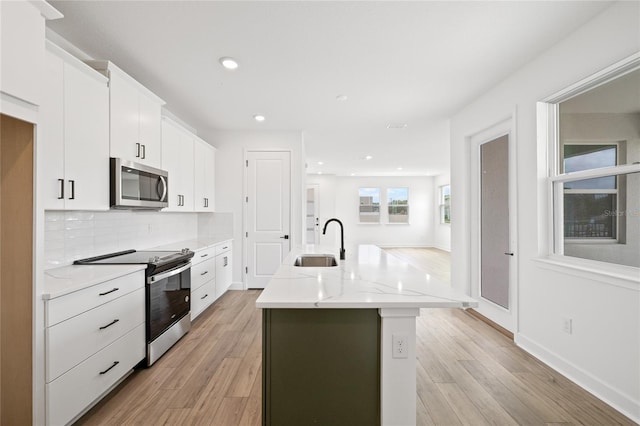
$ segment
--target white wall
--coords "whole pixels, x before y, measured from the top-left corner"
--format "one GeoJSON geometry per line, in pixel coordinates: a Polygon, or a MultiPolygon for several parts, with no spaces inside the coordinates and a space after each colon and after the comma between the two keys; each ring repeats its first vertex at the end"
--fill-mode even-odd
{"type": "Polygon", "coordinates": [[[434,213],[433,246],[446,251],[451,251],[451,224],[446,224],[440,223],[440,187],[450,184],[451,179],[449,174],[443,174],[434,177],[433,182],[434,187],[433,190],[434,197],[433,208],[434,213]]]}
{"type": "Polygon", "coordinates": [[[209,141],[216,149],[216,173],[215,177],[216,191],[216,211],[232,213],[234,218],[233,225],[234,248],[233,255],[233,283],[243,282],[243,256],[245,240],[243,234],[243,198],[244,194],[245,152],[249,150],[260,150],[271,151],[284,150],[291,151],[292,170],[291,175],[292,196],[291,201],[291,236],[292,244],[301,244],[303,233],[303,207],[305,186],[304,163],[304,145],[302,132],[282,131],[217,131],[209,141]]]}
{"type": "Polygon", "coordinates": [[[470,205],[473,178],[469,173],[470,163],[469,136],[510,117],[516,110],[517,183],[518,227],[517,238],[518,290],[516,342],[521,346],[636,420],[640,420],[640,292],[639,284],[622,280],[608,280],[595,273],[574,271],[565,267],[551,267],[535,260],[548,254],[548,226],[546,145],[537,143],[536,102],[640,50],[640,2],[616,2],[601,14],[455,115],[451,121],[452,235],[452,286],[469,291],[471,258],[475,251],[468,245],[472,229],[470,205]],[[573,319],[573,334],[562,332],[562,320],[565,316],[573,319]]]}
{"type": "MultiPolygon", "coordinates": [[[[370,244],[391,247],[418,247],[433,246],[435,213],[433,209],[434,191],[434,177],[351,177],[307,175],[307,184],[320,184],[320,226],[322,227],[327,219],[335,217],[341,220],[344,226],[345,245],[370,244]],[[362,187],[376,187],[381,189],[381,224],[360,224],[358,220],[359,199],[358,190],[362,187]],[[409,187],[409,224],[388,224],[386,205],[386,188],[409,187]]],[[[340,245],[339,227],[330,223],[326,235],[320,235],[320,245],[340,245]]]]}

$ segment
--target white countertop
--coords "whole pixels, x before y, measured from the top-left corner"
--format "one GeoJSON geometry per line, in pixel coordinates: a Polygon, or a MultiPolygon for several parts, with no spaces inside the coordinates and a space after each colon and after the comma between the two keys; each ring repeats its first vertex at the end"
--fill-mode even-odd
{"type": "Polygon", "coordinates": [[[146,265],[140,264],[133,265],[74,265],[46,270],[45,273],[44,291],[42,295],[43,299],[47,300],[56,298],[100,283],[146,269],[146,265]]]}
{"type": "Polygon", "coordinates": [[[223,242],[228,241],[233,239],[233,237],[228,235],[215,235],[210,237],[194,239],[179,241],[172,243],[152,248],[155,250],[180,250],[184,248],[187,248],[193,251],[197,251],[223,242]]]}
{"type": "Polygon", "coordinates": [[[276,272],[256,302],[257,308],[430,308],[477,307],[477,302],[434,277],[411,266],[406,262],[372,245],[361,245],[356,247],[347,247],[346,260],[340,260],[336,249],[329,249],[312,246],[305,246],[293,250],[276,272]],[[296,257],[303,253],[327,253],[335,255],[339,264],[335,267],[299,267],[293,266],[296,257]]]}

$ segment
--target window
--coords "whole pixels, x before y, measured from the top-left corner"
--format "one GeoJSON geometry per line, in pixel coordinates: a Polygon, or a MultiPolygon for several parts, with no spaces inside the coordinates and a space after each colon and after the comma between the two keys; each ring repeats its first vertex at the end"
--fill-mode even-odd
{"type": "Polygon", "coordinates": [[[640,122],[640,100],[637,96],[637,88],[640,81],[640,61],[635,60],[605,73],[601,73],[595,78],[578,84],[555,96],[546,104],[541,104],[541,116],[548,123],[552,169],[549,180],[553,195],[552,208],[553,238],[550,250],[556,255],[597,261],[640,268],[640,156],[640,139],[636,133],[640,122]]]}
{"type": "MultiPolygon", "coordinates": [[[[565,182],[563,187],[564,197],[564,236],[567,242],[571,239],[587,239],[591,240],[600,239],[617,239],[617,216],[605,213],[616,211],[618,206],[618,178],[614,176],[608,176],[565,182]]],[[[565,173],[570,173],[606,167],[612,167],[618,165],[618,144],[587,144],[565,143],[562,149],[562,168],[565,173]]]]}
{"type": "Polygon", "coordinates": [[[388,219],[389,223],[408,223],[409,212],[408,197],[408,188],[389,188],[387,191],[388,211],[389,217],[388,219]]]}
{"type": "Polygon", "coordinates": [[[440,224],[450,224],[450,185],[444,185],[439,188],[440,192],[439,196],[440,210],[440,224]]]}
{"type": "Polygon", "coordinates": [[[380,188],[359,188],[359,223],[380,223],[380,188]]]}

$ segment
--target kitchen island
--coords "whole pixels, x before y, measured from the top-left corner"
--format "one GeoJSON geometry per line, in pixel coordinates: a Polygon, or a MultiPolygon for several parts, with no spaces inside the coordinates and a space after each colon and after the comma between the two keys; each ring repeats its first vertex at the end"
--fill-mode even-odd
{"type": "Polygon", "coordinates": [[[372,424],[371,419],[382,425],[416,425],[416,320],[421,308],[464,308],[478,306],[475,301],[424,272],[417,270],[404,261],[372,245],[361,245],[347,249],[346,260],[337,260],[338,266],[306,267],[293,266],[301,254],[332,254],[338,259],[337,251],[315,246],[302,246],[291,251],[256,302],[257,307],[263,309],[263,424],[276,424],[282,420],[321,424],[372,424]],[[369,410],[360,420],[356,417],[369,410]],[[319,408],[312,409],[314,402],[319,408]]]}

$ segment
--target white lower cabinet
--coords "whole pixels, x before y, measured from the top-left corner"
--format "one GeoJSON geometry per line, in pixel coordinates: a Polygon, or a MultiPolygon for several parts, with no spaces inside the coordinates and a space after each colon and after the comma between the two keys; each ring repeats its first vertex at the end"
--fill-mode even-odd
{"type": "Polygon", "coordinates": [[[47,425],[68,425],[108,391],[145,357],[145,305],[144,270],[106,281],[74,292],[47,300],[45,304],[46,392],[46,411],[47,425]]]}
{"type": "Polygon", "coordinates": [[[60,377],[46,385],[46,393],[47,425],[66,425],[114,385],[140,361],[145,357],[144,341],[145,337],[145,330],[144,323],[140,325],[86,360],[60,377]]]}
{"type": "Polygon", "coordinates": [[[229,242],[218,246],[219,253],[216,257],[216,299],[222,296],[229,288],[232,282],[232,264],[231,260],[232,256],[231,246],[231,242],[229,242]]]}
{"type": "Polygon", "coordinates": [[[204,248],[196,251],[192,260],[191,277],[191,318],[194,319],[198,316],[227,290],[231,283],[231,256],[232,240],[221,243],[204,248]]]}

